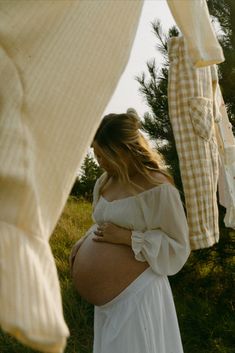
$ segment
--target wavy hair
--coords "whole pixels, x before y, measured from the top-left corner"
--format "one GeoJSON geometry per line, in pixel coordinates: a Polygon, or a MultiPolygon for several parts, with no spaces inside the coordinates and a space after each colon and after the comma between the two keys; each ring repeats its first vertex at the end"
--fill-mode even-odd
{"type": "Polygon", "coordinates": [[[162,183],[152,176],[152,171],[156,171],[166,176],[169,181],[174,184],[172,176],[167,171],[162,157],[159,152],[152,149],[141,131],[141,122],[135,110],[129,107],[127,113],[119,114],[107,114],[102,120],[97,130],[93,141],[96,142],[101,149],[103,154],[112,166],[112,170],[115,170],[117,176],[122,182],[127,183],[132,186],[138,186],[131,181],[128,172],[128,167],[125,161],[120,156],[120,152],[121,150],[130,156],[134,167],[151,183],[156,186],[162,183]]]}

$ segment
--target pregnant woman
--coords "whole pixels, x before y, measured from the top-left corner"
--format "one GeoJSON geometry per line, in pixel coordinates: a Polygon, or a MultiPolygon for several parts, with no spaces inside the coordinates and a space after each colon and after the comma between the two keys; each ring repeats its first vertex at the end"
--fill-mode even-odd
{"type": "Polygon", "coordinates": [[[185,263],[190,253],[187,222],[179,194],[173,183],[172,179],[162,167],[159,155],[151,149],[140,130],[140,121],[134,109],[129,109],[126,114],[110,114],[104,117],[96,133],[93,143],[94,152],[99,163],[105,172],[96,182],[93,199],[93,216],[94,224],[83,238],[76,243],[72,250],[70,258],[72,276],[76,287],[81,296],[95,305],[94,320],[94,338],[93,353],[182,353],[183,349],[171,290],[167,276],[176,274],[185,263]]]}

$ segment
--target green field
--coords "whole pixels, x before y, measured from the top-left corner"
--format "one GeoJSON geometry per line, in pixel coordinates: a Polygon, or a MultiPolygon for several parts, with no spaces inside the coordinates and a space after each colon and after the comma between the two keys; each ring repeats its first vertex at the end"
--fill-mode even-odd
{"type": "MultiPolygon", "coordinates": [[[[185,353],[234,353],[234,345],[233,338],[235,330],[232,297],[233,292],[232,279],[232,248],[231,243],[234,233],[227,229],[223,229],[219,245],[212,248],[193,252],[184,268],[175,276],[169,277],[176,305],[185,353]]],[[[70,279],[68,258],[72,246],[78,238],[84,234],[91,224],[91,205],[84,201],[78,201],[73,198],[69,198],[63,213],[51,238],[51,245],[56,260],[61,286],[65,318],[70,330],[70,334],[65,353],[92,353],[93,315],[93,307],[81,299],[74,289],[70,279]]],[[[33,353],[34,351],[23,346],[6,334],[0,332],[0,353],[33,353]]]]}

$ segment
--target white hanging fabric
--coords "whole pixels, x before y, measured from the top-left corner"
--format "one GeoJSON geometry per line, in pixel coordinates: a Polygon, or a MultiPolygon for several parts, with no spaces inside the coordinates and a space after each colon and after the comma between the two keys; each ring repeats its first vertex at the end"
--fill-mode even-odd
{"type": "Polygon", "coordinates": [[[190,57],[194,66],[199,67],[220,63],[224,61],[224,57],[222,49],[219,43],[212,26],[210,16],[207,5],[206,0],[167,0],[168,5],[175,20],[187,43],[188,51],[190,57]]]}
{"type": "Polygon", "coordinates": [[[99,123],[102,114],[115,88],[127,62],[142,8],[142,1],[91,1],[69,0],[65,1],[49,0],[14,0],[8,1],[0,0],[0,73],[1,77],[0,88],[1,107],[0,116],[0,208],[1,212],[0,231],[0,321],[2,329],[10,333],[23,343],[35,349],[49,353],[58,353],[63,351],[69,333],[63,317],[60,289],[55,264],[48,241],[59,218],[75,179],[77,171],[99,123]]]}
{"type": "Polygon", "coordinates": [[[220,204],[226,208],[226,211],[224,219],[225,226],[235,229],[235,138],[232,130],[232,126],[229,120],[226,108],[218,81],[217,71],[214,67],[213,76],[213,82],[214,100],[215,104],[214,109],[214,113],[217,118],[216,131],[216,135],[217,141],[220,160],[219,171],[218,189],[219,193],[219,200],[220,204]]]}

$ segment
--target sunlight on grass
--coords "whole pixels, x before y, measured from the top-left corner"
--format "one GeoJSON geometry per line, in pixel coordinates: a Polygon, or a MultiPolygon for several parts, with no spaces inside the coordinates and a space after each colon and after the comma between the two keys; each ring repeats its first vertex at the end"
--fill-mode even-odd
{"type": "Polygon", "coordinates": [[[65,319],[70,331],[70,337],[68,341],[65,353],[92,353],[93,315],[93,306],[82,300],[76,292],[71,282],[69,271],[69,264],[68,260],[70,253],[72,247],[77,240],[86,233],[87,229],[91,226],[92,222],[91,215],[91,203],[84,201],[78,201],[74,198],[70,197],[67,202],[62,215],[57,225],[51,238],[50,242],[55,259],[60,281],[62,294],[65,319]]]}

